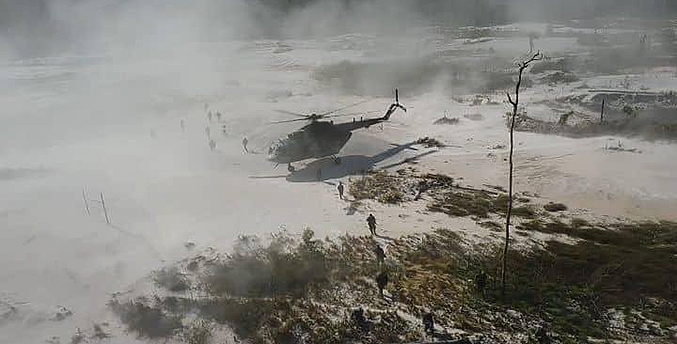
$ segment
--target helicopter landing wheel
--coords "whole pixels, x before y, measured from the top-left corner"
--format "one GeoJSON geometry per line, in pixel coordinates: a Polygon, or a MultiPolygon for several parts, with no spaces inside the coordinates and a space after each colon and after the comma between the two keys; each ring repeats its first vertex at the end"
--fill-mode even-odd
{"type": "Polygon", "coordinates": [[[295,171],[294,165],[293,167],[291,164],[290,165],[289,163],[287,168],[290,173],[294,173],[295,171]]]}
{"type": "Polygon", "coordinates": [[[339,157],[334,157],[333,160],[336,165],[339,165],[341,162],[341,158],[339,157]]]}

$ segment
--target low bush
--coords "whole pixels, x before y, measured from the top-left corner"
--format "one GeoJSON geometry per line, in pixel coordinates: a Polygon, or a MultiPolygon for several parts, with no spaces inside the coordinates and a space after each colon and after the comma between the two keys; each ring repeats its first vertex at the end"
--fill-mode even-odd
{"type": "Polygon", "coordinates": [[[169,268],[164,268],[154,273],[153,279],[156,285],[164,288],[170,291],[175,292],[181,292],[189,289],[190,285],[188,281],[185,277],[179,270],[177,267],[171,267],[169,268]]]}
{"type": "Polygon", "coordinates": [[[137,333],[139,337],[151,339],[171,337],[178,330],[182,328],[181,316],[175,315],[169,315],[160,308],[147,305],[145,300],[134,300],[122,303],[118,302],[116,299],[108,303],[113,311],[118,315],[129,331],[137,333]]]}

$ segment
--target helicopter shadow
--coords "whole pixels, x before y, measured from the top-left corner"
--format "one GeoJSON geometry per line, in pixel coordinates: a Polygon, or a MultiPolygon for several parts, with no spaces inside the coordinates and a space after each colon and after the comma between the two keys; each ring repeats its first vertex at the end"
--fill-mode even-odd
{"type": "MultiPolygon", "coordinates": [[[[296,171],[286,177],[286,180],[290,182],[315,182],[341,178],[349,176],[366,174],[369,171],[378,163],[388,159],[406,149],[418,150],[412,147],[417,144],[416,141],[402,145],[399,145],[373,156],[355,155],[341,156],[341,164],[336,164],[333,158],[329,157],[316,160],[308,164],[303,168],[296,171]]],[[[429,154],[436,152],[436,150],[432,150],[384,167],[389,168],[407,163],[429,154]]]]}

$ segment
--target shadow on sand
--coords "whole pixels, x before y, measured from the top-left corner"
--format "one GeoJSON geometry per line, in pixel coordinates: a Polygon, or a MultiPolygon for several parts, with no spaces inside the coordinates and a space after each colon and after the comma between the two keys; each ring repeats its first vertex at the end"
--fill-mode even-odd
{"type": "MultiPolygon", "coordinates": [[[[417,143],[412,142],[403,145],[399,145],[373,156],[356,155],[342,156],[340,164],[336,164],[333,158],[329,157],[317,160],[310,163],[303,168],[298,170],[286,177],[286,180],[290,182],[315,182],[341,178],[353,175],[361,175],[372,169],[376,164],[393,156],[406,149],[418,150],[412,147],[417,143]]],[[[404,164],[433,153],[438,150],[432,150],[413,157],[405,159],[400,162],[394,163],[383,168],[388,168],[404,164]]]]}

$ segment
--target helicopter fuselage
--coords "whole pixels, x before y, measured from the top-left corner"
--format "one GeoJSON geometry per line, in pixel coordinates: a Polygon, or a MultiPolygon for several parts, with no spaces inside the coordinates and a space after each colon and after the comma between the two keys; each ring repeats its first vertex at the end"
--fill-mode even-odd
{"type": "Polygon", "coordinates": [[[314,158],[320,158],[337,155],[349,140],[352,135],[352,131],[363,128],[367,128],[371,126],[388,120],[393,112],[398,108],[406,111],[406,109],[397,102],[391,104],[383,117],[363,119],[338,124],[334,124],[333,121],[323,121],[315,120],[298,130],[293,132],[286,137],[271,145],[268,151],[268,160],[278,164],[289,164],[293,162],[314,158]]]}
{"type": "Polygon", "coordinates": [[[338,154],[348,141],[352,135],[351,130],[346,130],[329,122],[319,121],[315,121],[290,134],[285,138],[281,139],[269,148],[269,152],[268,160],[281,164],[286,164],[312,158],[319,158],[338,154]]]}

